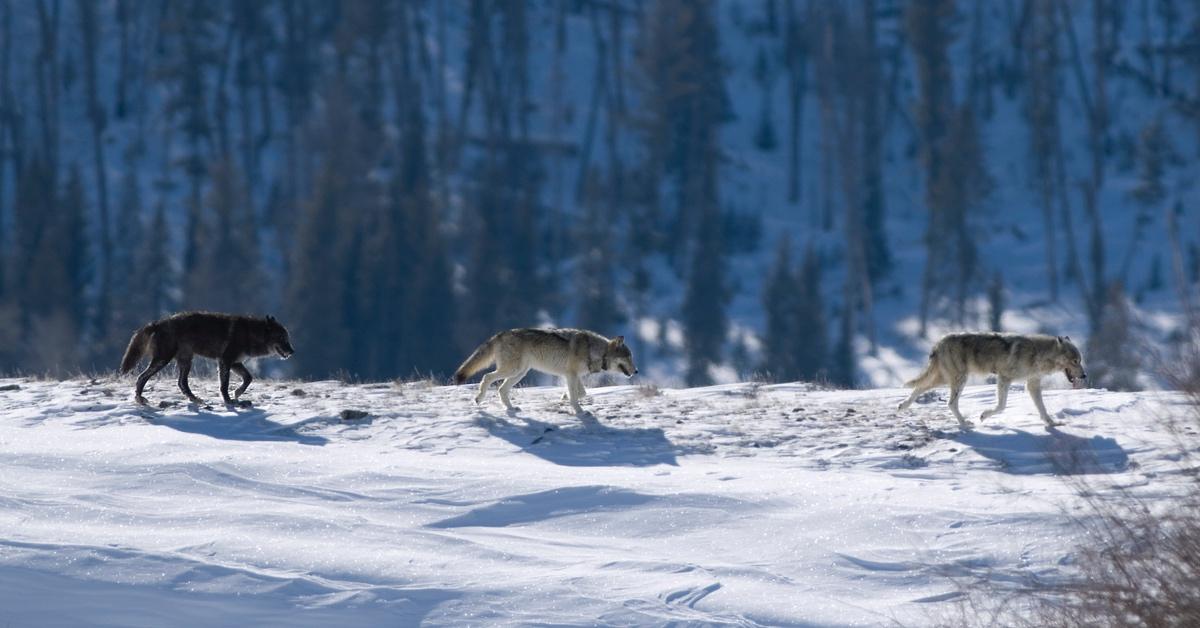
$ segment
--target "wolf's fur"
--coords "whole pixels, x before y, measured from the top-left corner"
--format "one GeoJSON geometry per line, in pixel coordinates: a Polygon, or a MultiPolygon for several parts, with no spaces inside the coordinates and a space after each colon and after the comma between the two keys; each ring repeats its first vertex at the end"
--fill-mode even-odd
{"type": "Polygon", "coordinates": [[[567,397],[576,413],[583,413],[579,402],[586,394],[580,378],[584,374],[604,371],[619,372],[631,378],[637,371],[631,353],[622,336],[609,339],[590,331],[575,329],[545,329],[523,328],[500,332],[481,345],[467,358],[454,375],[455,383],[462,383],[494,362],[496,369],[483,376],[475,402],[481,403],[490,385],[498,380],[504,380],[499,388],[499,396],[507,409],[516,410],[509,399],[509,391],[532,369],[564,377],[567,389],[567,397]]]}
{"type": "Polygon", "coordinates": [[[178,365],[178,386],[187,398],[196,403],[201,402],[190,390],[188,379],[194,355],[218,360],[221,396],[226,404],[233,404],[245,391],[253,379],[241,360],[273,353],[286,360],[294,352],[286,328],[272,317],[263,318],[207,312],[184,312],[149,323],[134,333],[121,362],[120,373],[129,373],[143,356],[150,355],[150,363],[137,379],[134,398],[141,404],[147,403],[142,394],[147,381],[174,358],[178,365]],[[231,399],[228,390],[230,370],[240,375],[242,382],[231,399]]]}
{"type": "Polygon", "coordinates": [[[994,374],[997,378],[997,406],[982,413],[980,421],[1004,410],[1006,406],[1008,389],[1013,380],[1026,379],[1026,387],[1043,421],[1049,426],[1055,425],[1046,411],[1041,394],[1041,376],[1061,370],[1075,388],[1084,387],[1086,378],[1081,353],[1068,337],[1060,336],[987,333],[956,333],[947,335],[937,342],[930,354],[929,363],[920,375],[905,385],[914,389],[909,396],[898,408],[907,409],[919,395],[934,387],[950,386],[949,406],[962,428],[969,428],[972,424],[964,419],[958,408],[959,397],[969,374],[994,374]]]}

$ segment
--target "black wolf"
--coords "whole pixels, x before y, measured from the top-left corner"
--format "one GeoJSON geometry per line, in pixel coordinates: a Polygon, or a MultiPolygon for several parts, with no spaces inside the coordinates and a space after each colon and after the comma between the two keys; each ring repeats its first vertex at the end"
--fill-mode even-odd
{"type": "Polygon", "coordinates": [[[188,379],[193,359],[196,355],[218,360],[221,396],[226,404],[232,405],[250,385],[253,378],[241,361],[246,358],[275,354],[285,360],[294,353],[286,328],[270,315],[265,318],[205,312],[187,312],[176,314],[147,324],[133,334],[121,363],[120,373],[129,373],[144,355],[150,355],[150,365],[137,377],[135,397],[139,403],[147,404],[142,394],[146,382],[175,358],[178,365],[178,386],[191,402],[201,403],[189,388],[188,379]],[[228,391],[230,370],[236,372],[243,380],[231,399],[228,391]]]}

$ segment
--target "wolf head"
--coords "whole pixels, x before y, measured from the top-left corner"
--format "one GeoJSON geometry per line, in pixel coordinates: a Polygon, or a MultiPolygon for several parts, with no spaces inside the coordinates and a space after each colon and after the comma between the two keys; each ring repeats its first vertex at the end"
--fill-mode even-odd
{"type": "Polygon", "coordinates": [[[288,359],[294,352],[287,329],[272,316],[267,315],[266,320],[267,325],[266,334],[266,340],[270,349],[276,353],[281,359],[288,359]]]}
{"type": "Polygon", "coordinates": [[[1056,365],[1063,370],[1065,375],[1074,388],[1085,388],[1087,376],[1082,364],[1082,355],[1078,348],[1073,344],[1068,336],[1058,336],[1057,341],[1058,352],[1056,358],[1056,365]]]}
{"type": "Polygon", "coordinates": [[[638,372],[633,360],[630,349],[625,345],[623,336],[617,336],[608,342],[605,348],[602,363],[602,370],[613,371],[619,371],[627,377],[631,377],[638,372]]]}

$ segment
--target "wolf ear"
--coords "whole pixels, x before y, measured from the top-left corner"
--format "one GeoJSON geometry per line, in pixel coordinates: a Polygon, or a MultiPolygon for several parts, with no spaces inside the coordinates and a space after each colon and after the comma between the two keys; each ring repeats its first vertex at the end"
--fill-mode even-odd
{"type": "Polygon", "coordinates": [[[1058,336],[1057,338],[1057,342],[1060,346],[1061,345],[1064,343],[1064,336],[1058,336]]]}
{"type": "Polygon", "coordinates": [[[616,336],[611,340],[610,344],[615,347],[618,347],[624,345],[624,336],[616,336]]]}
{"type": "Polygon", "coordinates": [[[267,315],[266,319],[268,323],[273,323],[277,322],[275,318],[271,315],[267,315]]]}

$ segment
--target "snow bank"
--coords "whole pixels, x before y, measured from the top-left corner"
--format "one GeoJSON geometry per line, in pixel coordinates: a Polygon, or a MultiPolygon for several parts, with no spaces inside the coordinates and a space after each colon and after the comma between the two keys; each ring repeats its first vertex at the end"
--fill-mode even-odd
{"type": "MultiPolygon", "coordinates": [[[[1096,491],[1130,490],[1163,501],[1188,480],[1178,470],[1175,442],[1157,421],[1184,401],[1164,393],[1048,390],[1045,403],[1068,425],[1048,434],[1025,394],[1014,390],[1009,410],[970,433],[960,433],[939,399],[897,413],[904,390],[816,391],[807,386],[742,384],[664,391],[633,386],[591,389],[588,418],[568,415],[559,388],[522,388],[512,395],[523,411],[505,415],[494,396],[477,409],[470,387],[256,381],[250,391],[256,406],[238,411],[185,405],[168,377],[153,382],[147,397],[176,404],[152,410],[130,404],[128,382],[3,380],[20,388],[0,393],[0,625],[218,625],[603,624],[876,625],[895,620],[920,625],[949,612],[962,578],[1068,577],[1076,532],[1069,519],[1079,501],[1065,475],[1083,474],[1096,491]],[[369,412],[366,419],[343,422],[338,414],[347,408],[369,412]]],[[[963,394],[963,411],[975,415],[993,403],[993,387],[975,386],[963,394]]],[[[196,380],[197,394],[216,400],[215,383],[196,380]]]]}

